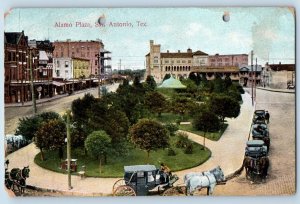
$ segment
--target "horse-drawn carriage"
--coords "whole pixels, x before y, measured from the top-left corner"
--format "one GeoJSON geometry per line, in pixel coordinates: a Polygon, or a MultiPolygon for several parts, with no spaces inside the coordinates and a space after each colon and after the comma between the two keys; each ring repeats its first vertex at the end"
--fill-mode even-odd
{"type": "Polygon", "coordinates": [[[264,124],[266,123],[265,120],[266,111],[264,110],[255,110],[254,113],[253,118],[252,120],[253,124],[264,124]]]}
{"type": "Polygon", "coordinates": [[[269,151],[270,141],[268,126],[265,124],[253,124],[252,127],[252,139],[255,140],[260,140],[264,141],[264,145],[267,147],[267,151],[269,151]]]}
{"type": "Polygon", "coordinates": [[[225,184],[226,180],[222,170],[220,167],[215,168],[209,171],[193,173],[189,173],[184,176],[184,184],[176,186],[173,186],[175,182],[179,179],[177,175],[166,175],[158,169],[153,165],[137,165],[133,166],[124,166],[124,179],[117,180],[113,187],[113,196],[134,196],[147,195],[150,190],[157,188],[158,192],[165,196],[182,195],[192,195],[196,192],[204,188],[207,188],[207,195],[211,195],[213,192],[215,186],[221,184],[225,184]]]}
{"type": "Polygon", "coordinates": [[[243,165],[246,171],[246,178],[251,180],[252,181],[256,182],[266,178],[268,172],[269,162],[267,147],[264,145],[264,141],[260,140],[251,140],[247,142],[247,145],[245,151],[245,155],[243,163],[243,165]]]}
{"type": "Polygon", "coordinates": [[[168,175],[158,169],[153,165],[134,165],[132,166],[124,166],[124,178],[117,181],[115,183],[113,186],[113,195],[118,196],[133,196],[148,195],[149,191],[157,187],[158,191],[167,189],[173,186],[173,185],[178,179],[177,175],[168,175]]]}
{"type": "Polygon", "coordinates": [[[14,193],[18,192],[19,194],[23,194],[26,187],[26,179],[27,177],[28,179],[30,170],[28,166],[23,168],[24,169],[14,168],[10,171],[8,171],[8,168],[9,160],[6,160],[5,165],[5,185],[7,189],[11,189],[14,193]]]}

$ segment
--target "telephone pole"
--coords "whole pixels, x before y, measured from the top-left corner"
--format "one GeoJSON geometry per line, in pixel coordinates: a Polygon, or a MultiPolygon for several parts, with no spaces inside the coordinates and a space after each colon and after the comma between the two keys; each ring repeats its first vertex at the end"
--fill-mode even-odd
{"type": "Polygon", "coordinates": [[[251,73],[252,77],[251,84],[251,94],[252,102],[252,106],[254,106],[254,101],[253,86],[253,80],[254,82],[253,73],[253,50],[251,50],[251,73]]]}
{"type": "Polygon", "coordinates": [[[34,62],[35,57],[32,57],[32,50],[34,49],[30,48],[29,52],[29,56],[30,70],[30,81],[32,96],[33,112],[34,115],[36,115],[37,111],[36,105],[35,94],[34,86],[33,77],[33,69],[32,65],[34,62]]]}
{"type": "Polygon", "coordinates": [[[256,92],[257,78],[257,57],[256,59],[255,72],[255,87],[254,92],[255,90],[254,98],[256,102],[256,92]]]}

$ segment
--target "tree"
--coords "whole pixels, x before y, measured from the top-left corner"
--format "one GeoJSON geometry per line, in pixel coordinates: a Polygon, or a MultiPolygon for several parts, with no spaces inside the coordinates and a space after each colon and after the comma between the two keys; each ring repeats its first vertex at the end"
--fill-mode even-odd
{"type": "Polygon", "coordinates": [[[160,118],[162,112],[165,111],[166,106],[167,102],[164,96],[158,92],[154,91],[146,94],[145,99],[145,104],[151,111],[152,112],[157,113],[160,118]]]}
{"type": "Polygon", "coordinates": [[[61,118],[59,114],[55,112],[50,111],[48,112],[42,112],[42,113],[35,116],[28,117],[24,117],[20,119],[19,120],[19,124],[15,133],[17,135],[22,135],[24,136],[26,140],[32,140],[32,139],[39,128],[42,122],[48,122],[48,121],[61,118]]]}
{"type": "Polygon", "coordinates": [[[187,80],[183,80],[182,82],[186,87],[185,92],[187,92],[193,94],[195,97],[195,95],[197,91],[197,86],[196,84],[193,80],[189,79],[185,79],[187,80]]]}
{"type": "Polygon", "coordinates": [[[132,142],[141,149],[146,151],[147,153],[147,160],[149,163],[149,159],[150,151],[156,151],[156,150],[161,148],[165,148],[169,146],[169,132],[158,122],[151,120],[147,119],[143,119],[134,124],[130,129],[130,137],[132,142]]]}
{"type": "Polygon", "coordinates": [[[224,80],[224,84],[226,89],[227,89],[232,85],[232,81],[230,77],[231,76],[226,75],[225,79],[224,80]]]}
{"type": "Polygon", "coordinates": [[[18,135],[22,135],[24,136],[26,140],[32,140],[32,139],[34,136],[39,127],[41,122],[42,122],[42,118],[38,116],[34,116],[30,117],[24,117],[19,119],[19,124],[16,130],[15,134],[18,135]]]}
{"type": "Polygon", "coordinates": [[[83,98],[79,98],[73,101],[71,107],[73,116],[73,120],[80,123],[81,124],[85,124],[88,119],[88,114],[91,109],[92,105],[96,102],[96,100],[93,95],[89,94],[85,94],[83,98]]]}
{"type": "Polygon", "coordinates": [[[174,112],[176,114],[182,115],[181,116],[182,121],[183,119],[184,114],[188,112],[190,110],[192,102],[189,98],[185,97],[175,97],[175,99],[173,99],[172,104],[172,112],[174,112]]]}
{"type": "Polygon", "coordinates": [[[41,159],[44,160],[43,150],[54,150],[59,149],[58,154],[61,160],[63,156],[62,153],[62,149],[64,145],[66,136],[66,127],[64,122],[60,119],[56,119],[54,120],[50,120],[47,122],[42,123],[40,127],[36,133],[35,132],[35,136],[36,138],[35,143],[38,148],[40,148],[41,154],[41,159]]]}
{"type": "Polygon", "coordinates": [[[198,130],[200,130],[204,132],[204,136],[203,143],[204,149],[205,147],[206,132],[211,132],[216,131],[220,129],[220,125],[219,120],[216,114],[211,111],[207,108],[205,108],[198,112],[195,116],[193,120],[193,126],[198,130]]]}
{"type": "Polygon", "coordinates": [[[146,79],[146,84],[148,88],[148,89],[152,90],[156,90],[155,89],[157,85],[153,77],[154,76],[148,75],[146,79]]]}
{"type": "Polygon", "coordinates": [[[172,75],[168,73],[166,74],[165,75],[163,79],[163,81],[164,81],[170,78],[171,76],[172,75]]]}
{"type": "Polygon", "coordinates": [[[200,74],[193,72],[191,72],[188,77],[190,80],[194,81],[194,82],[197,86],[200,85],[201,82],[201,78],[200,74]]]}
{"type": "Polygon", "coordinates": [[[106,155],[109,154],[111,146],[111,141],[110,137],[105,133],[107,132],[100,130],[102,131],[95,131],[93,132],[89,135],[88,136],[85,141],[85,147],[87,151],[90,156],[95,158],[99,160],[99,169],[100,175],[102,172],[102,162],[106,155]]]}
{"type": "Polygon", "coordinates": [[[231,118],[235,118],[239,115],[240,111],[240,105],[238,101],[234,99],[229,96],[223,95],[213,95],[210,100],[210,110],[220,117],[221,121],[224,123],[225,116],[226,117],[231,118]]]}

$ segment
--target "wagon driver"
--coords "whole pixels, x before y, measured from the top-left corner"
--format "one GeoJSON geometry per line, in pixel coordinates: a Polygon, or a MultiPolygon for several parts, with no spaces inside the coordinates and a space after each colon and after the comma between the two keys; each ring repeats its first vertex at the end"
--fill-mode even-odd
{"type": "Polygon", "coordinates": [[[167,181],[167,177],[171,175],[171,171],[169,167],[163,163],[161,163],[160,170],[164,173],[162,174],[163,176],[166,183],[167,181]]]}
{"type": "Polygon", "coordinates": [[[268,111],[266,111],[265,116],[266,122],[269,123],[270,115],[268,111]]]}

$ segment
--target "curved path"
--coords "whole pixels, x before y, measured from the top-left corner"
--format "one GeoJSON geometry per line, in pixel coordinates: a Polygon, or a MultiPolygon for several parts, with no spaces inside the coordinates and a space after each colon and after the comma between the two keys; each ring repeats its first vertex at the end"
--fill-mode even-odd
{"type": "MultiPolygon", "coordinates": [[[[227,119],[229,125],[220,140],[216,142],[214,141],[206,140],[206,145],[212,152],[211,158],[203,164],[194,168],[176,172],[177,175],[182,179],[187,172],[208,170],[220,165],[226,176],[241,167],[244,153],[245,145],[248,138],[249,130],[254,109],[251,105],[251,97],[247,93],[243,95],[243,102],[240,115],[235,119],[227,119]]],[[[10,161],[10,168],[21,167],[29,165],[31,170],[30,177],[27,181],[28,185],[36,186],[36,187],[55,190],[64,191],[69,195],[83,196],[94,196],[111,194],[112,187],[117,178],[90,178],[81,179],[77,176],[72,176],[72,183],[73,189],[68,191],[68,186],[67,175],[58,173],[44,169],[35,164],[33,159],[39,151],[34,144],[31,144],[7,156],[10,161]]],[[[196,135],[192,133],[188,133],[189,138],[194,141],[201,144],[203,143],[203,137],[196,135]]],[[[181,179],[178,183],[182,183],[181,179]]]]}

